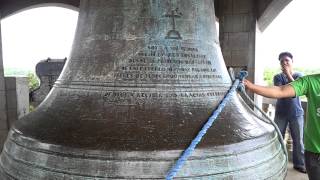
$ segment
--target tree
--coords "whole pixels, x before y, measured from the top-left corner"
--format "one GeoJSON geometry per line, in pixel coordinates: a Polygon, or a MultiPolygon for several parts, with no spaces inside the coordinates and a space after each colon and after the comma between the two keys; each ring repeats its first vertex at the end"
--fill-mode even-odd
{"type": "Polygon", "coordinates": [[[39,87],[40,84],[38,79],[36,75],[34,74],[36,73],[31,72],[30,71],[27,75],[28,80],[29,92],[31,92],[39,87]]]}

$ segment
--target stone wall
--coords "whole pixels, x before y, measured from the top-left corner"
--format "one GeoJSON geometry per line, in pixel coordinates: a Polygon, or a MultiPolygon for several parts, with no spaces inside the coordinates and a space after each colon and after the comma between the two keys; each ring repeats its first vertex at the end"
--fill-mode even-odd
{"type": "Polygon", "coordinates": [[[6,92],[7,98],[6,96],[7,104],[7,114],[8,124],[10,128],[12,124],[12,123],[28,113],[29,113],[29,96],[28,79],[25,77],[5,77],[6,92]]]}
{"type": "Polygon", "coordinates": [[[2,55],[2,49],[1,30],[1,22],[0,25],[0,149],[2,149],[2,145],[5,140],[8,130],[8,126],[6,110],[6,99],[4,74],[3,62],[2,55]]]}

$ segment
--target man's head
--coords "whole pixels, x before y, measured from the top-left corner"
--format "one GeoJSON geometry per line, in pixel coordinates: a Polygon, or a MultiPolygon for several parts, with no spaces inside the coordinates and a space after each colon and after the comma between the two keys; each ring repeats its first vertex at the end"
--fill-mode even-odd
{"type": "Polygon", "coordinates": [[[280,63],[282,66],[285,65],[291,65],[293,61],[293,57],[291,53],[289,52],[284,52],[280,53],[278,58],[280,62],[280,63]]]}

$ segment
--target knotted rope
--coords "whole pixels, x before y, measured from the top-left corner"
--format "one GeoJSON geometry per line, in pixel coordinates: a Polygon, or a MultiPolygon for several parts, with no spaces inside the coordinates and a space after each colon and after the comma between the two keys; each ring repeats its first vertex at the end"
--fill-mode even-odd
{"type": "Polygon", "coordinates": [[[236,92],[237,88],[241,88],[241,86],[239,86],[244,78],[247,76],[247,72],[243,71],[241,71],[238,76],[223,99],[217,107],[204,125],[198,133],[196,137],[192,140],[191,144],[188,147],[182,154],[176,162],[174,166],[171,168],[166,177],[167,180],[171,180],[181,168],[184,164],[185,162],[195,149],[197,145],[201,140],[206,133],[208,129],[212,126],[213,123],[222,111],[224,108],[226,104],[230,99],[232,93],[236,92]]]}
{"type": "Polygon", "coordinates": [[[223,99],[214,111],[207,121],[187,148],[182,154],[167,174],[166,179],[167,180],[172,180],[180,169],[181,169],[185,162],[189,157],[195,149],[198,144],[216,119],[222,111],[224,108],[226,104],[230,99],[231,95],[237,90],[243,94],[255,107],[255,108],[259,110],[269,122],[266,123],[272,124],[275,128],[283,150],[286,156],[286,165],[288,161],[288,156],[286,148],[280,131],[276,124],[257,106],[245,92],[245,88],[242,82],[244,78],[246,78],[248,74],[246,71],[240,71],[239,75],[237,76],[229,90],[223,99]]]}

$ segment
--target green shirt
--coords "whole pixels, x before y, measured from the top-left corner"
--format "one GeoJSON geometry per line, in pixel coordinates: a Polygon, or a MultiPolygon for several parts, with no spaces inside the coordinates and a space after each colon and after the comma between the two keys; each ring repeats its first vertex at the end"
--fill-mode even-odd
{"type": "Polygon", "coordinates": [[[310,75],[302,77],[290,83],[293,88],[294,88],[296,95],[297,96],[306,95],[308,101],[307,118],[304,130],[304,139],[305,149],[308,151],[316,153],[320,153],[320,74],[313,74],[315,75],[310,75]]]}

